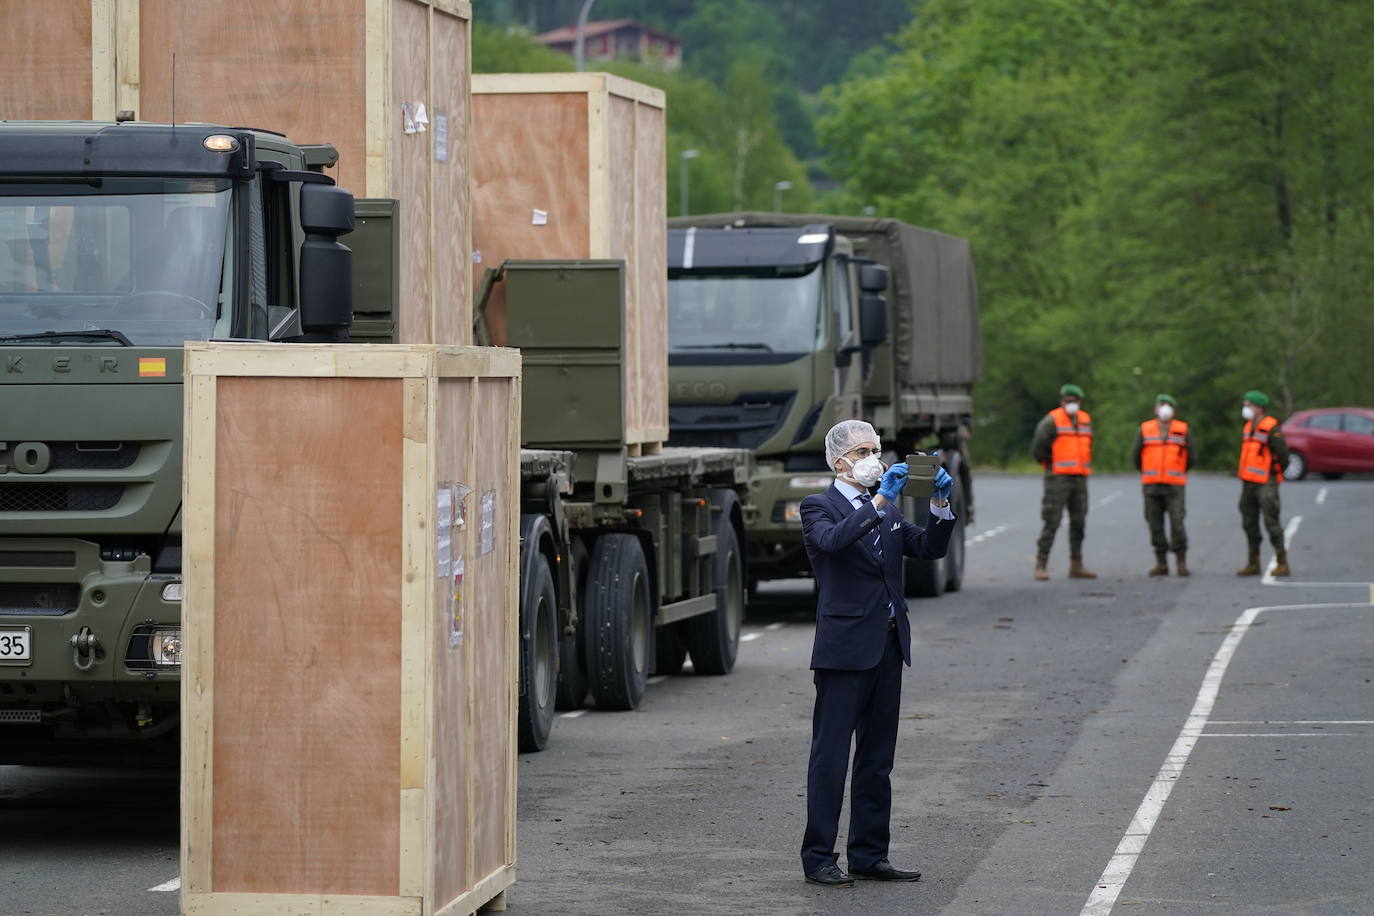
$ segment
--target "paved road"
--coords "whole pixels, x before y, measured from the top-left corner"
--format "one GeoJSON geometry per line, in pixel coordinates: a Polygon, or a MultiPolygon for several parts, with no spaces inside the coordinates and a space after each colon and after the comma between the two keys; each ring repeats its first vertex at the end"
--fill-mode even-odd
{"type": "MultiPolygon", "coordinates": [[[[1371,913],[1374,801],[1374,481],[1304,482],[1284,486],[1284,518],[1292,531],[1293,582],[1240,581],[1232,573],[1245,557],[1232,478],[1197,476],[1189,489],[1192,578],[1148,579],[1151,555],[1134,479],[1094,477],[1087,560],[1102,576],[1093,582],[1067,581],[1062,529],[1049,584],[1031,581],[1039,495],[1038,479],[993,476],[979,482],[980,523],[971,530],[966,590],[912,606],[916,663],[906,677],[894,787],[893,860],[926,872],[920,884],[825,890],[802,883],[798,864],[812,689],[807,669],[814,609],[807,583],[773,584],[751,610],[738,667],[730,678],[678,677],[654,683],[639,711],[559,717],[549,751],[520,757],[519,881],[510,893],[511,914],[827,914],[1371,913]]],[[[0,913],[172,914],[176,894],[148,890],[176,876],[175,786],[164,777],[0,768],[0,913]]]]}

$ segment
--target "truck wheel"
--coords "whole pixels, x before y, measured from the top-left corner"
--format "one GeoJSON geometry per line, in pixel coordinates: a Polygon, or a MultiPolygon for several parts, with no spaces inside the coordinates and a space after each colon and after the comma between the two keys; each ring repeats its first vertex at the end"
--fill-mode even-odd
{"type": "Polygon", "coordinates": [[[585,642],[592,694],[599,709],[635,709],[642,699],[650,660],[653,619],[648,566],[641,545],[635,536],[627,534],[606,534],[598,538],[593,546],[588,576],[585,627],[585,642]]]}
{"type": "Polygon", "coordinates": [[[682,640],[680,622],[657,628],[655,636],[655,656],[654,675],[679,675],[687,657],[687,650],[682,640]]]}
{"type": "Polygon", "coordinates": [[[584,541],[579,537],[573,541],[571,552],[574,580],[574,606],[579,619],[576,631],[570,635],[560,633],[559,648],[559,666],[555,707],[559,710],[576,710],[584,707],[589,689],[589,682],[584,656],[582,635],[585,627],[586,586],[589,563],[589,553],[584,541]]]}
{"type": "Polygon", "coordinates": [[[945,591],[956,592],[962,587],[965,563],[965,508],[956,486],[956,491],[952,504],[955,519],[955,526],[944,562],[945,568],[945,591]]]}
{"type": "Polygon", "coordinates": [[[525,590],[521,612],[522,623],[528,626],[528,635],[522,633],[520,658],[519,747],[521,752],[540,751],[547,745],[553,718],[558,668],[558,643],[557,599],[552,575],[547,560],[541,558],[534,563],[534,575],[525,590]]]}
{"type": "Polygon", "coordinates": [[[730,673],[736,660],[745,602],[743,569],[738,536],[728,516],[723,512],[717,530],[717,548],[713,561],[714,579],[717,608],[714,612],[684,620],[684,638],[691,655],[695,672],[704,675],[724,675],[730,673]]]}

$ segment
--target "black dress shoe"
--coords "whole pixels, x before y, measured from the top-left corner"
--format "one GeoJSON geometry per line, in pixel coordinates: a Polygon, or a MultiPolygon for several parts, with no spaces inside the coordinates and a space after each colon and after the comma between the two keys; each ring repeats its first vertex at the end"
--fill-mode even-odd
{"type": "Polygon", "coordinates": [[[853,878],[842,870],[835,864],[829,864],[805,875],[805,880],[810,883],[831,887],[853,887],[855,883],[853,878]]]}
{"type": "Polygon", "coordinates": [[[850,868],[854,877],[871,880],[914,882],[920,879],[921,873],[917,871],[896,869],[888,860],[884,859],[874,864],[871,868],[864,870],[850,868]]]}

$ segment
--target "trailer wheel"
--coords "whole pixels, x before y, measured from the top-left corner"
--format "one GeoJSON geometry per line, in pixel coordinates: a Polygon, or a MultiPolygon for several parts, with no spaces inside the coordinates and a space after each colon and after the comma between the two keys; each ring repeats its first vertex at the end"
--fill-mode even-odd
{"type": "Polygon", "coordinates": [[[965,564],[965,508],[956,484],[956,491],[951,502],[955,518],[955,526],[944,561],[945,567],[945,591],[956,592],[962,587],[965,564]]]}
{"type": "Polygon", "coordinates": [[[539,751],[547,745],[553,719],[558,667],[558,644],[557,599],[552,574],[546,559],[540,558],[534,563],[534,574],[526,589],[522,603],[522,619],[528,626],[528,634],[522,633],[520,662],[519,747],[522,752],[539,751]]]}
{"type": "Polygon", "coordinates": [[[902,561],[902,578],[906,587],[907,598],[937,598],[944,594],[948,570],[944,560],[914,560],[905,557],[902,561]]]}
{"type": "Polygon", "coordinates": [[[577,627],[572,634],[560,634],[559,647],[559,667],[555,707],[559,710],[576,710],[584,707],[590,685],[585,661],[582,638],[585,625],[586,587],[589,564],[589,552],[582,538],[575,538],[570,552],[573,569],[574,607],[579,618],[577,627]]]}
{"type": "Polygon", "coordinates": [[[745,587],[738,534],[726,513],[722,513],[717,530],[717,549],[713,559],[715,590],[718,608],[711,613],[691,618],[683,622],[685,642],[691,655],[695,672],[704,675],[724,675],[730,673],[736,660],[745,602],[745,587]]]}
{"type": "Polygon", "coordinates": [[[655,635],[655,656],[654,675],[679,675],[687,657],[687,650],[682,638],[682,623],[678,622],[657,628],[655,635]]]}
{"type": "Polygon", "coordinates": [[[635,536],[627,534],[606,534],[597,539],[592,549],[587,589],[585,642],[592,694],[599,709],[635,709],[642,699],[651,655],[653,623],[649,571],[642,547],[635,536]]]}

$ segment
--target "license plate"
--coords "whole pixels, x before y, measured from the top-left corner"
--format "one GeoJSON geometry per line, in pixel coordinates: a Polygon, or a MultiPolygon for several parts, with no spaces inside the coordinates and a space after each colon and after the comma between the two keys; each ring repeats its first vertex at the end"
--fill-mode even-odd
{"type": "Polygon", "coordinates": [[[28,664],[31,659],[31,627],[0,627],[0,665],[9,664],[28,664]]]}

